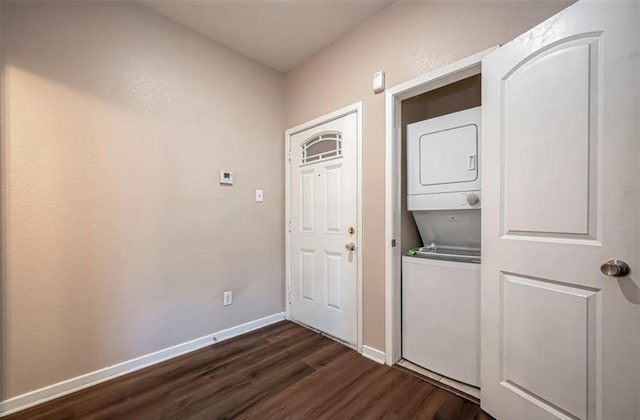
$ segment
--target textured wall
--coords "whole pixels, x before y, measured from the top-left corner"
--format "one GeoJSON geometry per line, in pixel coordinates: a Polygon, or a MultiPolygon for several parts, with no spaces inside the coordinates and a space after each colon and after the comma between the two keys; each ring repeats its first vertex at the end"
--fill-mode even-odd
{"type": "Polygon", "coordinates": [[[283,109],[283,76],[201,37],[149,10],[130,3],[106,2],[2,2],[2,148],[1,152],[2,200],[3,325],[2,400],[16,395],[280,311],[284,310],[283,109]],[[234,170],[236,183],[232,188],[218,185],[219,169],[234,170]],[[222,308],[222,291],[234,290],[234,305],[222,308]],[[254,189],[264,188],[265,203],[254,203],[254,189]]]}
{"type": "Polygon", "coordinates": [[[373,95],[371,88],[371,77],[376,70],[386,71],[387,86],[392,86],[497,44],[506,42],[567,6],[570,2],[451,2],[398,2],[376,14],[349,34],[334,43],[289,73],[285,81],[286,126],[291,127],[359,100],[364,100],[363,112],[364,220],[364,327],[364,343],[375,348],[384,349],[384,208],[385,150],[384,94],[373,95]]]}

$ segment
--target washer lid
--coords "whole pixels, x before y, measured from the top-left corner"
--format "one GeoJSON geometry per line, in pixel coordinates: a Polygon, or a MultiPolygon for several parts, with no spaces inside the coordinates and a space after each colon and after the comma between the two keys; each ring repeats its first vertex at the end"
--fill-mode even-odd
{"type": "Polygon", "coordinates": [[[440,246],[472,248],[480,249],[481,243],[481,210],[477,209],[469,210],[446,210],[424,211],[414,211],[412,212],[422,240],[422,243],[426,246],[434,242],[440,246]]]}
{"type": "Polygon", "coordinates": [[[479,248],[439,246],[435,243],[429,246],[420,248],[417,250],[415,255],[422,258],[464,262],[477,263],[481,263],[481,252],[479,248]]]}

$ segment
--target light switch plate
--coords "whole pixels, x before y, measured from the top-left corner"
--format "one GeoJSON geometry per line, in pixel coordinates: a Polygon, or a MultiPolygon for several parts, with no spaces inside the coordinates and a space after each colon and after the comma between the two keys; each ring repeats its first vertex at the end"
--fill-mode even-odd
{"type": "Polygon", "coordinates": [[[263,190],[259,189],[256,189],[255,196],[255,201],[258,202],[263,202],[263,190]]]}

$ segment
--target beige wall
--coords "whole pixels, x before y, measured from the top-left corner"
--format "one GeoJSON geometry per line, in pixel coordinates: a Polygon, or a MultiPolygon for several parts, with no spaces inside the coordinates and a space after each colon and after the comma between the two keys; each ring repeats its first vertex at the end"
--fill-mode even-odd
{"type": "Polygon", "coordinates": [[[388,86],[392,86],[492,46],[509,40],[567,6],[567,2],[451,2],[400,2],[386,8],[345,36],[288,74],[285,83],[286,126],[290,127],[360,100],[364,101],[363,113],[364,219],[364,247],[367,252],[363,255],[364,277],[364,343],[375,348],[384,349],[384,170],[385,155],[384,134],[384,94],[373,95],[371,88],[371,77],[376,70],[385,70],[388,86]]]}
{"type": "Polygon", "coordinates": [[[155,13],[130,3],[104,2],[2,3],[2,57],[2,247],[3,279],[2,314],[3,326],[2,395],[4,399],[283,310],[284,223],[283,212],[283,76],[201,37],[155,13]],[[218,185],[218,170],[234,170],[236,183],[232,188],[218,185]],[[222,291],[234,291],[234,305],[222,308],[222,291]],[[254,189],[265,189],[265,203],[254,203],[254,189]]]}
{"type": "Polygon", "coordinates": [[[2,140],[0,154],[2,214],[2,370],[0,400],[283,310],[283,129],[364,99],[365,344],[384,349],[384,96],[371,93],[371,74],[385,69],[388,87],[514,37],[564,7],[567,3],[400,2],[382,11],[285,77],[199,36],[153,12],[130,3],[102,2],[2,2],[0,23],[2,140]],[[217,181],[219,169],[234,170],[236,185],[222,188],[217,181]],[[234,290],[234,305],[222,308],[222,291],[234,290]],[[265,203],[254,203],[254,189],[265,189],[265,203]]]}

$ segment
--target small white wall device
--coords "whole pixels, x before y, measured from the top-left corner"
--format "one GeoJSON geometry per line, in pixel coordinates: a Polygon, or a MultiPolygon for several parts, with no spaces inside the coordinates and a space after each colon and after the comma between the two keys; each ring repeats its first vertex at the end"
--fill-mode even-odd
{"type": "Polygon", "coordinates": [[[385,75],[384,71],[379,71],[373,74],[373,89],[374,93],[379,93],[385,90],[385,75]]]}
{"type": "Polygon", "coordinates": [[[220,170],[219,177],[219,182],[220,184],[229,185],[233,185],[233,173],[229,171],[220,170]]]}

